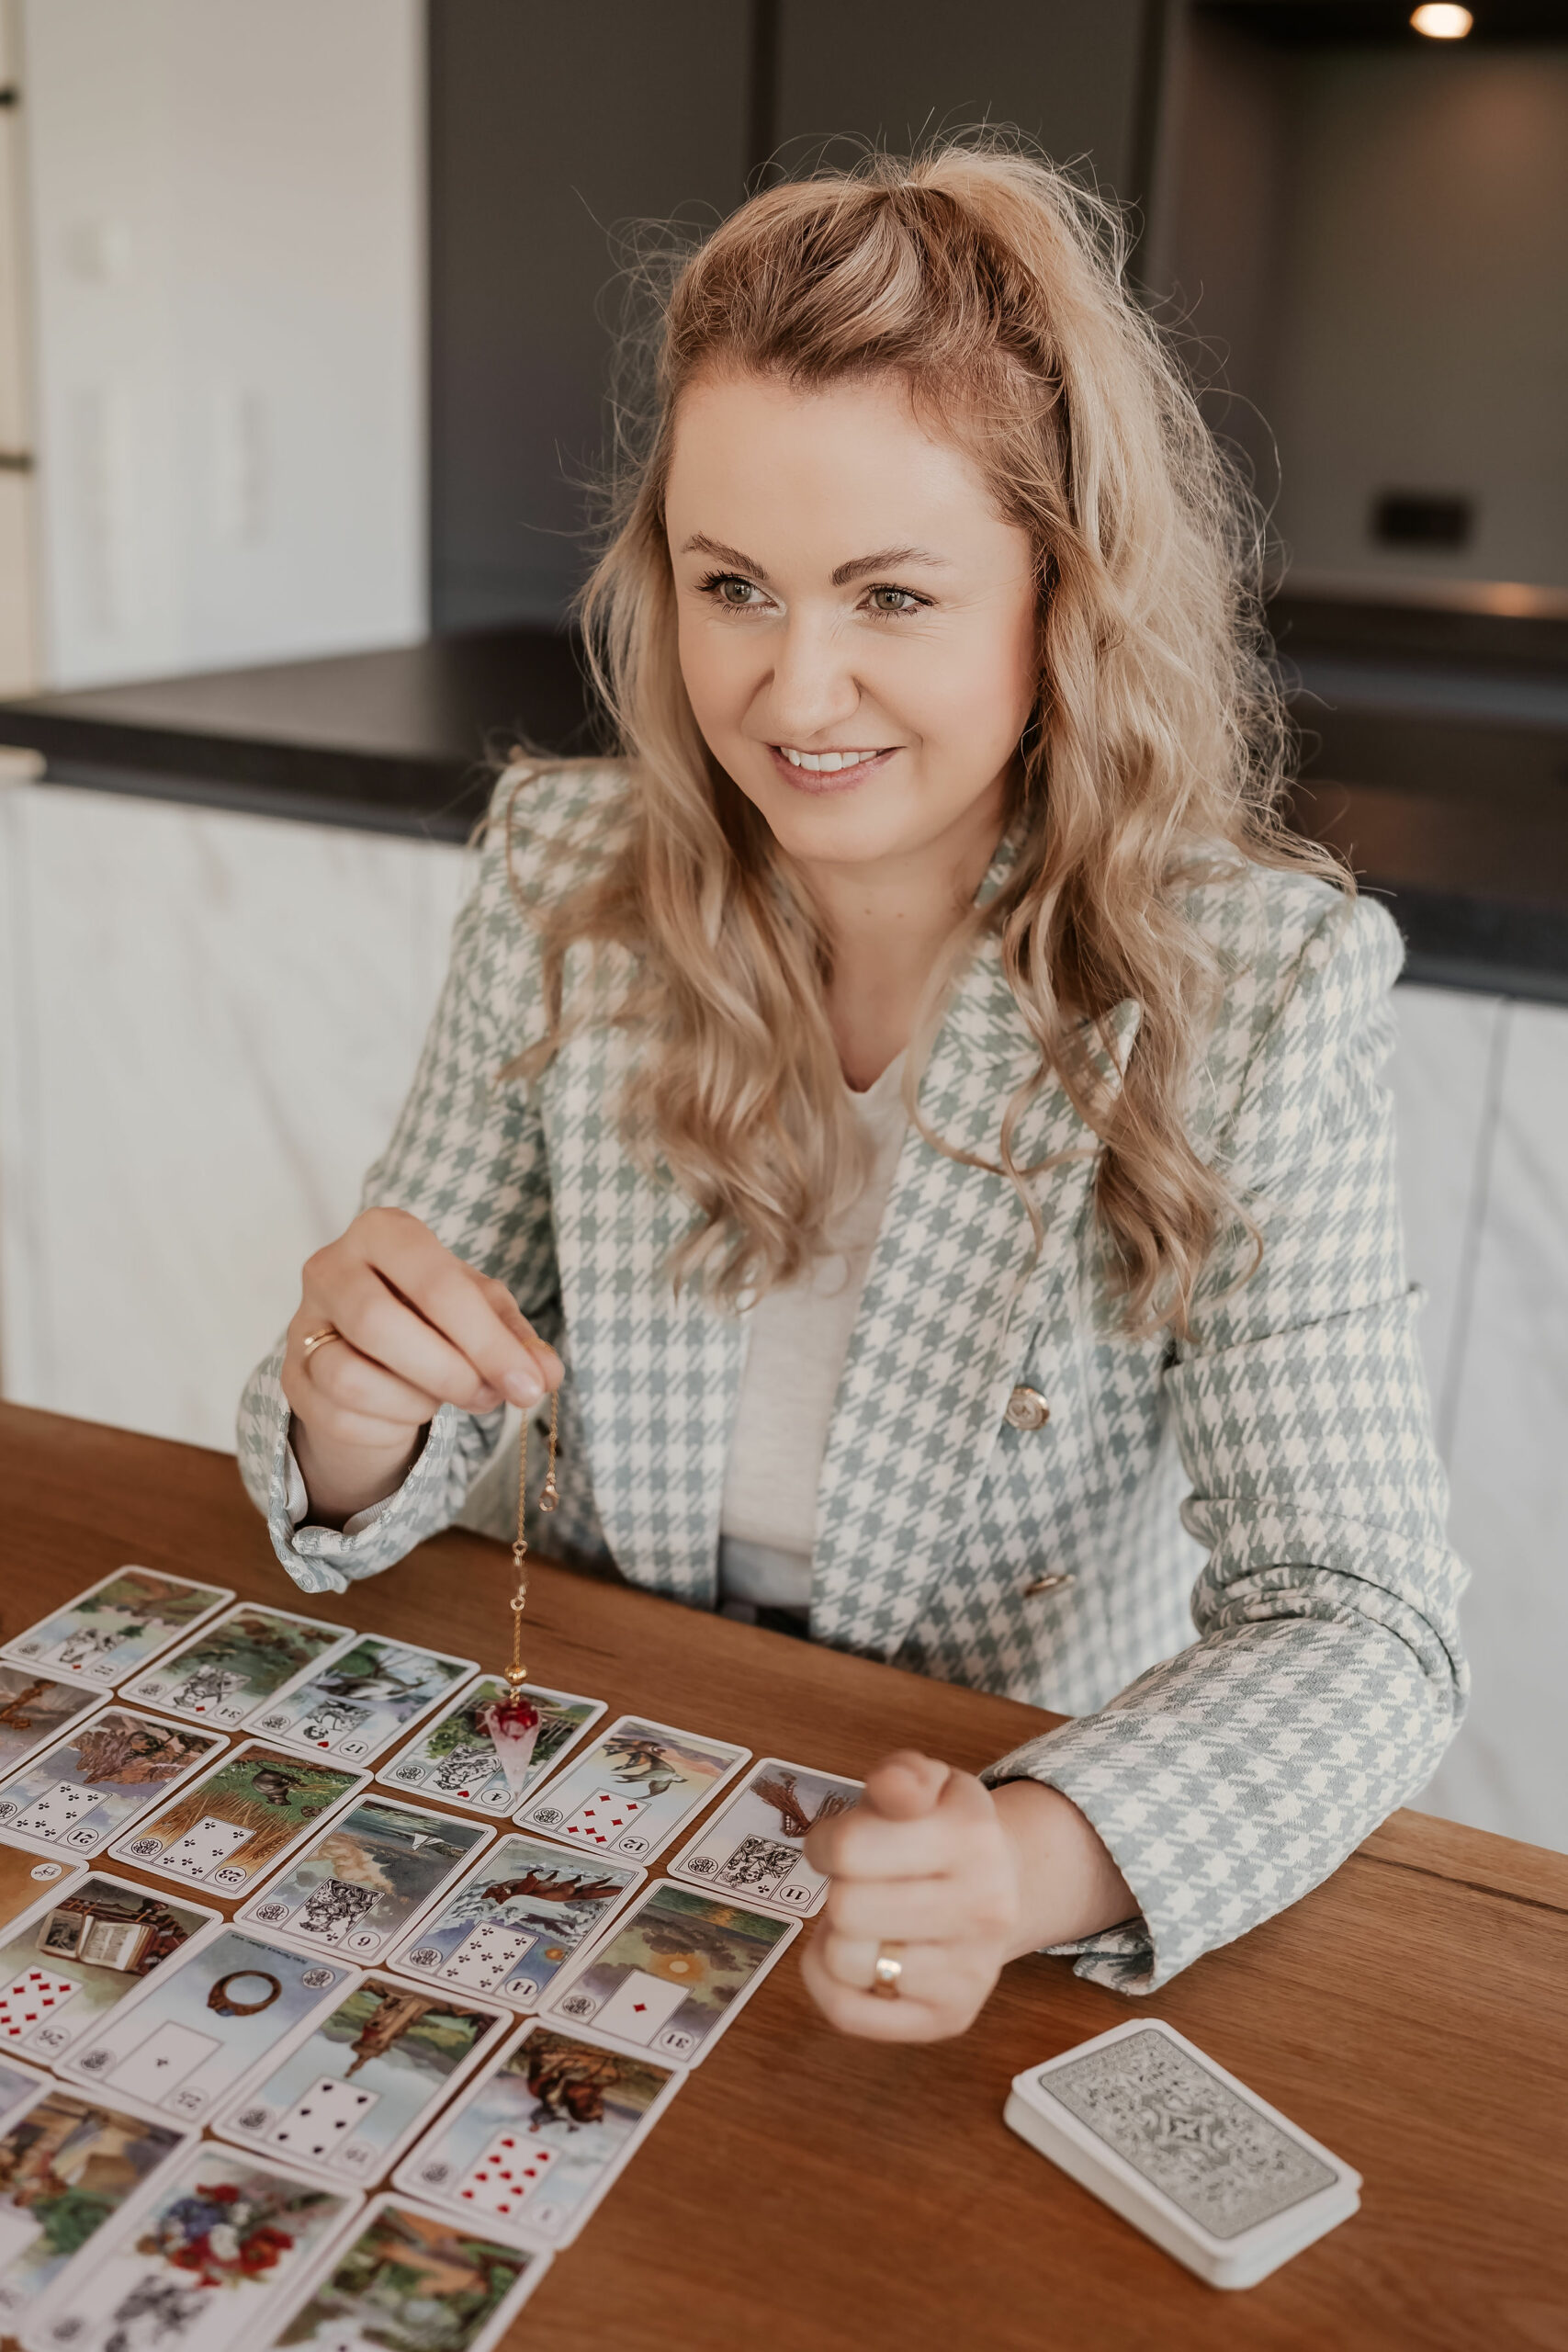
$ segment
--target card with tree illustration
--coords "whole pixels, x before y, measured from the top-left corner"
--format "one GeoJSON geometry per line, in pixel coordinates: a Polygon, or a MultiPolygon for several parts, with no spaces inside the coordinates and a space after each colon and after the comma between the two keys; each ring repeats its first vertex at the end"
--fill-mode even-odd
{"type": "Polygon", "coordinates": [[[266,1742],[250,1741],[225,1757],[112,1849],[118,1859],[185,1883],[208,1886],[223,1894],[246,1894],[367,1784],[368,1775],[345,1767],[310,1760],[266,1742]]]}

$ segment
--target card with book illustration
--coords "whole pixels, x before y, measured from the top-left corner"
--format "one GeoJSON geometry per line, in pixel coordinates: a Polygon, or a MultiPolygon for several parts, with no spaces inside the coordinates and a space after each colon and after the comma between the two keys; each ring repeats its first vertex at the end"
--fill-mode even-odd
{"type": "Polygon", "coordinates": [[[271,2335],[277,2352],[299,2346],[299,2352],[488,2352],[504,2335],[553,2259],[550,2249],[503,2237],[493,2223],[482,2228],[394,2192],[377,2198],[306,2287],[271,2335]]]}
{"type": "Polygon", "coordinates": [[[148,2197],[162,2169],[192,2145],[191,2132],[124,2102],[105,2101],[75,2087],[47,2080],[0,2132],[0,2331],[12,2336],[78,2266],[91,2266],[104,2229],[148,2197]]]}
{"type": "Polygon", "coordinates": [[[502,1838],[394,1950],[388,1964],[418,1980],[471,1991],[523,2009],[541,2000],[558,1971],[598,1936],[647,1877],[641,1868],[576,1855],[539,1839],[514,1834],[502,1838]]]}
{"type": "Polygon", "coordinates": [[[378,1635],[361,1635],[346,1649],[282,1690],[246,1718],[249,1730],[357,1764],[371,1762],[420,1719],[447,1698],[476,1671],[476,1662],[378,1635]]]}
{"type": "Polygon", "coordinates": [[[224,1895],[243,1895],[254,1888],[367,1784],[368,1774],[322,1761],[316,1762],[267,1742],[249,1741],[227,1754],[111,1849],[118,1859],[183,1883],[209,1887],[224,1895]]]}
{"type": "Polygon", "coordinates": [[[123,1695],[180,1716],[214,1723],[232,1730],[287,1685],[355,1640],[353,1628],[247,1601],[237,1605],[124,1685],[123,1695]]]}
{"type": "Polygon", "coordinates": [[[275,2157],[362,2187],[382,2176],[468,2075],[501,2048],[516,2021],[510,2011],[464,1996],[415,1987],[375,1973],[351,1986],[333,2008],[299,2028],[213,2123],[218,2133],[275,2157]]]}
{"type": "Polygon", "coordinates": [[[100,1687],[74,1681],[67,1682],[9,1661],[0,1660],[0,1781],[11,1774],[39,1750],[52,1746],[103,1702],[104,1694],[100,1687]]]}
{"type": "Polygon", "coordinates": [[[92,1871],[50,1893],[0,1935],[0,2046],[51,2064],[162,1966],[165,1966],[220,1922],[221,1914],[208,1906],[171,1896],[107,1872],[92,1871]]]}
{"type": "Polygon", "coordinates": [[[46,1668],[57,1678],[109,1687],[120,1683],[234,1599],[232,1590],[134,1566],[126,1566],[0,1646],[0,1656],[46,1668]]]}
{"type": "Polygon", "coordinates": [[[582,1736],[606,1713],[605,1702],[537,1685],[524,1685],[518,1695],[536,1710],[540,1721],[531,1754],[514,1791],[483,1718],[485,1709],[509,1700],[509,1687],[500,1677],[484,1677],[466,1689],[378,1770],[378,1779],[393,1787],[422,1792],[446,1804],[493,1817],[508,1815],[532,1794],[582,1736]]]}
{"type": "Polygon", "coordinates": [[[237,1916],[266,1932],[313,1949],[330,1949],[363,1965],[386,1958],[397,1939],[462,1874],[495,1834],[488,1826],[395,1799],[367,1788],[295,1855],[286,1869],[242,1906],[237,1916]]]}
{"type": "Polygon", "coordinates": [[[642,1864],[652,1860],[749,1760],[750,1750],[633,1715],[623,1715],[596,1737],[515,1813],[519,1824],[604,1858],[642,1864]]]}
{"type": "Polygon", "coordinates": [[[0,1787],[0,1828],[9,1839],[79,1861],[95,1857],[229,1746],[223,1734],[163,1719],[113,1702],[85,1718],[60,1742],[34,1758],[0,1787]]]}

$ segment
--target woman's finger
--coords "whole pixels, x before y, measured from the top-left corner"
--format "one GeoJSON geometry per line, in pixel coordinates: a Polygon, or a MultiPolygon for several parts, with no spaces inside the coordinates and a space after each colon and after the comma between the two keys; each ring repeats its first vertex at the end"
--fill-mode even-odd
{"type": "Polygon", "coordinates": [[[1010,1922],[984,1887],[973,1884],[968,1874],[912,1880],[835,1880],[821,1917],[829,1934],[860,1940],[910,1940],[943,1944],[1004,1934],[1010,1922]]]}
{"type": "MultiPolygon", "coordinates": [[[[902,1984],[897,1997],[887,1998],[845,1983],[829,1970],[824,1961],[821,1936],[817,1936],[801,1954],[802,1976],[813,1999],[831,2025],[840,2031],[860,2038],[892,2042],[926,2042],[962,2030],[973,2014],[964,1997],[954,2000],[946,1987],[934,2001],[902,1984]]],[[[917,1980],[908,1975],[910,1987],[917,1980]]]]}
{"type": "Polygon", "coordinates": [[[320,1400],[344,1413],[401,1427],[417,1427],[434,1418],[440,1398],[362,1353],[345,1335],[315,1350],[301,1361],[301,1388],[310,1400],[300,1418],[311,1419],[320,1400]]]}
{"type": "Polygon", "coordinates": [[[399,1212],[368,1212],[360,1221],[367,1261],[389,1287],[468,1362],[479,1380],[527,1410],[546,1392],[547,1383],[532,1348],[502,1317],[468,1269],[416,1218],[399,1212]]]}
{"type": "Polygon", "coordinates": [[[476,1269],[465,1266],[465,1270],[481,1289],[485,1296],[507,1328],[514,1332],[532,1354],[548,1389],[558,1387],[564,1376],[564,1366],[557,1351],[533,1329],[507,1286],[497,1278],[480,1274],[476,1269]]]}

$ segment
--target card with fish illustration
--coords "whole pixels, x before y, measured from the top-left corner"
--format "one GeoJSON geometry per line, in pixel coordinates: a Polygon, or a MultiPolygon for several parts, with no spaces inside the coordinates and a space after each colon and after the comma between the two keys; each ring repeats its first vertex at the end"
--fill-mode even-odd
{"type": "Polygon", "coordinates": [[[24,1664],[48,1667],[58,1678],[110,1687],[127,1679],[235,1598],[232,1590],[133,1566],[127,1565],[0,1647],[0,1656],[24,1664]]]}
{"type": "Polygon", "coordinates": [[[10,1774],[39,1751],[57,1744],[66,1732],[104,1702],[103,1689],[77,1681],[66,1682],[0,1659],[0,1780],[10,1774]]]}
{"type": "Polygon", "coordinates": [[[50,1893],[5,1931],[0,1945],[0,2049],[18,2051],[46,2064],[52,2064],[159,1968],[165,1965],[221,1923],[221,1914],[206,1905],[176,1899],[106,1872],[93,1871],[50,1893]]]}
{"type": "Polygon", "coordinates": [[[251,2146],[272,2158],[362,2186],[378,2179],[428,2123],[451,2093],[479,2064],[499,2052],[516,2021],[512,2012],[463,1996],[416,1987],[376,1973],[353,1985],[331,2011],[297,2030],[263,2072],[214,2120],[219,2135],[251,2146]]]}
{"type": "Polygon", "coordinates": [[[94,1857],[229,1746],[222,1733],[166,1721],[117,1702],[102,1706],[55,1746],[38,1756],[0,1786],[0,1826],[8,1839],[80,1860],[94,1857]]]}
{"type": "Polygon", "coordinates": [[[446,1804],[493,1816],[509,1815],[536,1789],[581,1737],[608,1712],[604,1702],[540,1686],[524,1685],[518,1695],[535,1708],[540,1720],[531,1756],[514,1792],[490,1733],[479,1717],[486,1707],[505,1702],[512,1694],[502,1678],[486,1676],[467,1688],[409,1743],[381,1766],[376,1777],[389,1786],[420,1791],[446,1804]]]}
{"type": "Polygon", "coordinates": [[[126,2095],[182,2123],[203,2121],[263,2067],[288,2037],[342,1996],[358,1979],[359,1972],[323,1956],[304,1954],[227,1925],[158,1973],[54,2064],[62,2076],[117,2097],[126,2095]]]}
{"type": "Polygon", "coordinates": [[[637,1715],[622,1715],[514,1814],[518,1824],[601,1856],[641,1864],[653,1859],[751,1758],[750,1749],[691,1734],[637,1715]]]}
{"type": "Polygon", "coordinates": [[[595,2032],[689,2067],[701,2062],[799,1931],[799,1922],[768,1915],[664,1879],[647,1888],[608,1934],[559,1975],[539,2007],[543,2020],[567,2028],[592,2026],[595,2032]]]}
{"type": "Polygon", "coordinates": [[[330,1949],[363,1965],[386,1958],[395,1941],[472,1862],[495,1834],[488,1827],[367,1790],[295,1856],[285,1871],[243,1905],[235,1916],[260,1929],[312,1949],[330,1949]]]}
{"type": "Polygon", "coordinates": [[[378,1635],[362,1635],[348,1648],[290,1684],[246,1718],[248,1729],[358,1764],[370,1762],[476,1672],[476,1662],[378,1635]]]}
{"type": "Polygon", "coordinates": [[[689,2076],[683,2068],[610,2047],[592,2035],[536,2022],[468,2085],[393,2174],[393,2186],[482,2225],[500,2222],[558,2246],[571,2242],[689,2076]]]}
{"type": "Polygon", "coordinates": [[[51,1890],[56,1898],[79,1882],[84,1873],[58,1860],[40,1857],[33,1849],[14,1845],[0,1837],[0,1930],[37,1904],[43,1890],[51,1890]]]}
{"type": "Polygon", "coordinates": [[[272,2346],[307,2352],[488,2352],[504,2334],[554,2258],[550,2248],[516,2242],[391,2192],[377,2198],[272,2331],[272,2346]]]}
{"type": "Polygon", "coordinates": [[[717,1812],[668,1863],[669,1874],[755,1906],[801,1917],[812,1917],[826,1898],[828,1881],[804,1860],[803,1844],[812,1827],[854,1805],[864,1783],[768,1758],[756,1762],[717,1812]]]}
{"type": "Polygon", "coordinates": [[[162,2174],[152,2198],[102,2233],[91,2263],[77,2267],[19,2332],[27,2352],[230,2352],[262,2330],[362,2210],[362,2198],[215,2142],[205,2143],[162,2174]]]}
{"type": "Polygon", "coordinates": [[[208,1770],[171,1804],[162,1808],[111,1849],[116,1858],[144,1870],[229,1895],[247,1894],[367,1784],[368,1773],[310,1759],[265,1741],[246,1741],[208,1770]]]}
{"type": "Polygon", "coordinates": [[[236,1606],[123,1686],[122,1694],[175,1714],[234,1728],[283,1688],[355,1640],[354,1629],[279,1609],[245,1602],[236,1606]]]}
{"type": "Polygon", "coordinates": [[[191,2132],[125,2104],[106,2102],[56,2082],[43,2082],[27,2108],[15,2115],[0,2136],[0,2329],[12,2337],[51,2293],[77,2266],[91,2267],[104,2228],[150,2198],[161,2170],[191,2147],[191,2132]]]}
{"type": "Polygon", "coordinates": [[[389,1955],[389,1965],[418,1981],[461,1988],[525,2009],[539,2002],[558,1970],[598,1936],[647,1877],[642,1868],[573,1855],[552,1844],[514,1834],[504,1837],[389,1955]]]}

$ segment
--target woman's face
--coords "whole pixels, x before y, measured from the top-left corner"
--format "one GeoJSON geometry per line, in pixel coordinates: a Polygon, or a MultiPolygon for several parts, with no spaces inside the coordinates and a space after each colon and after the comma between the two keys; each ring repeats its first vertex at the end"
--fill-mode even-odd
{"type": "Polygon", "coordinates": [[[713,755],[764,816],[783,848],[804,864],[866,867],[950,846],[959,863],[985,862],[1000,831],[1007,774],[1036,697],[1036,588],[1029,537],[999,515],[971,458],[919,422],[904,383],[889,376],[807,391],[752,377],[698,382],[680,401],[666,503],[667,532],[677,592],[681,668],[697,722],[713,755]]]}

